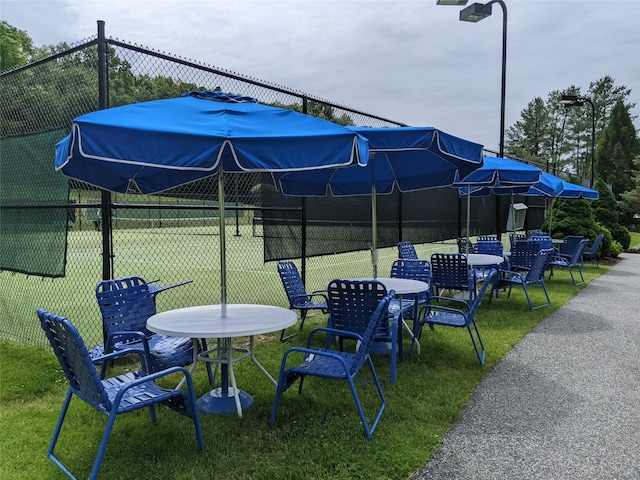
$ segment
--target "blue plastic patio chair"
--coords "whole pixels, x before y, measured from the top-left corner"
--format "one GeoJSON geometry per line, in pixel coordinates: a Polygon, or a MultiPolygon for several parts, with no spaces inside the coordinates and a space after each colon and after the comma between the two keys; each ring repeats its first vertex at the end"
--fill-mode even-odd
{"type": "Polygon", "coordinates": [[[569,259],[573,254],[580,243],[584,238],[583,236],[573,235],[568,235],[564,237],[563,242],[559,248],[559,255],[569,259]]]}
{"type": "Polygon", "coordinates": [[[574,285],[581,285],[585,283],[582,271],[582,255],[589,241],[588,239],[581,239],[570,256],[560,254],[554,255],[554,256],[549,263],[550,268],[549,279],[553,276],[553,269],[557,267],[560,268],[567,268],[574,285]],[[574,268],[579,273],[581,280],[578,284],[573,273],[574,268]]]}
{"type": "MultiPolygon", "coordinates": [[[[390,273],[390,278],[402,278],[426,282],[429,286],[427,291],[416,294],[405,294],[402,296],[403,306],[402,318],[403,326],[412,337],[414,330],[407,325],[406,320],[410,320],[414,321],[419,316],[419,310],[427,304],[431,295],[433,295],[433,282],[431,270],[431,266],[428,260],[422,259],[397,259],[392,265],[390,273]],[[413,305],[413,308],[407,308],[406,302],[413,305]]],[[[402,342],[401,337],[398,341],[402,342]]]]}
{"type": "Polygon", "coordinates": [[[398,252],[398,258],[403,259],[418,259],[418,256],[414,246],[411,242],[407,241],[402,241],[397,244],[398,252]]]}
{"type": "Polygon", "coordinates": [[[495,282],[494,290],[502,288],[508,288],[507,298],[510,298],[511,290],[514,285],[522,285],[530,310],[533,310],[547,306],[551,304],[551,302],[545,282],[544,277],[547,267],[553,256],[553,249],[543,249],[537,253],[535,259],[530,268],[526,271],[501,270],[497,276],[495,282]],[[547,303],[534,307],[529,292],[528,288],[536,285],[541,286],[547,299],[547,303]]]}
{"type": "Polygon", "coordinates": [[[604,234],[599,234],[590,246],[586,247],[583,253],[583,256],[581,260],[581,265],[584,269],[584,258],[590,259],[593,265],[599,268],[598,257],[598,250],[602,241],[604,237],[604,234]]]}
{"type": "MultiPolygon", "coordinates": [[[[390,291],[387,295],[382,297],[371,314],[362,335],[357,333],[329,328],[316,328],[311,331],[306,348],[294,347],[287,350],[284,354],[281,365],[276,392],[269,424],[271,428],[275,423],[280,396],[299,379],[298,393],[301,395],[304,381],[307,376],[314,376],[329,379],[347,381],[367,439],[371,438],[386,407],[386,400],[370,355],[371,349],[376,341],[375,336],[381,324],[387,321],[389,315],[388,310],[389,302],[394,298],[394,292],[390,291]],[[355,385],[355,378],[365,364],[368,364],[381,404],[373,422],[369,425],[361,404],[355,385]],[[317,333],[323,333],[328,337],[333,336],[348,337],[357,341],[358,347],[354,353],[325,349],[311,348],[313,337],[317,333]],[[287,368],[288,360],[291,355],[302,355],[303,359],[300,365],[293,367],[287,368]]],[[[377,298],[377,289],[373,296],[377,298]]]]}
{"type": "MultiPolygon", "coordinates": [[[[194,423],[198,447],[203,452],[204,444],[192,380],[188,371],[181,367],[174,367],[150,374],[140,371],[132,372],[102,380],[80,334],[68,319],[50,313],[40,308],[37,313],[44,331],[70,384],[48,450],[48,456],[68,477],[75,478],[68,468],[56,457],[54,452],[71,399],[75,395],[97,411],[106,414],[108,418],[89,477],[92,480],[97,478],[117,415],[148,407],[154,424],[156,421],[155,405],[163,404],[184,415],[188,416],[194,423]],[[160,388],[154,381],[175,373],[184,376],[187,392],[181,390],[160,388]]],[[[103,363],[135,351],[121,350],[101,357],[103,363]]],[[[143,358],[143,351],[135,350],[143,358]]],[[[89,441],[78,448],[85,448],[89,441]]]]}
{"type": "MultiPolygon", "coordinates": [[[[328,314],[326,291],[315,291],[311,293],[307,293],[306,289],[297,267],[292,261],[281,261],[277,263],[277,269],[289,302],[289,309],[300,310],[301,323],[299,328],[302,330],[307,314],[310,310],[319,310],[324,314],[328,314]]],[[[283,330],[280,337],[280,341],[284,341],[295,335],[295,333],[285,336],[285,330],[283,330]]]]}
{"type": "MultiPolygon", "coordinates": [[[[150,291],[148,284],[140,277],[133,276],[117,279],[104,280],[98,283],[95,289],[96,298],[99,306],[107,339],[102,349],[99,345],[92,351],[92,355],[99,356],[104,353],[125,349],[143,351],[150,361],[149,367],[150,372],[159,371],[174,366],[184,366],[193,363],[193,355],[194,341],[189,338],[167,336],[153,333],[146,328],[146,320],[157,312],[154,296],[150,291]]],[[[210,374],[210,363],[206,364],[210,374]]],[[[195,340],[196,348],[200,347],[195,340]]],[[[207,345],[202,345],[205,350],[207,345]]]]}
{"type": "Polygon", "coordinates": [[[469,268],[466,256],[462,254],[434,253],[431,257],[431,263],[434,293],[439,296],[443,290],[457,290],[469,292],[469,302],[473,301],[476,285],[476,279],[475,272],[469,268]]]}
{"type": "MultiPolygon", "coordinates": [[[[386,288],[382,283],[372,280],[361,281],[336,279],[330,282],[327,289],[329,313],[327,327],[334,330],[353,332],[361,336],[365,333],[372,314],[380,302],[387,294],[386,288]]],[[[395,383],[397,361],[398,357],[402,360],[402,347],[399,321],[400,309],[403,308],[403,315],[412,311],[414,302],[404,300],[401,307],[398,299],[391,299],[388,309],[389,313],[387,318],[381,320],[374,334],[373,341],[369,348],[371,354],[390,355],[390,383],[395,383]]],[[[335,337],[327,336],[325,342],[325,348],[329,349],[332,338],[336,338],[341,352],[344,348],[344,341],[347,337],[339,336],[335,337]]]]}
{"type": "Polygon", "coordinates": [[[458,253],[475,253],[475,249],[474,245],[468,238],[464,237],[458,237],[457,239],[458,253]]]}
{"type": "Polygon", "coordinates": [[[435,325],[458,328],[466,328],[468,332],[478,360],[481,365],[485,364],[486,351],[478,328],[475,319],[475,315],[487,290],[494,282],[497,272],[495,269],[491,269],[473,302],[469,302],[453,298],[435,296],[431,298],[429,303],[426,308],[421,311],[422,315],[414,324],[414,337],[410,349],[409,358],[411,356],[415,340],[420,340],[424,325],[428,324],[432,330],[435,325]],[[444,301],[450,302],[460,307],[456,308],[435,303],[444,301]]]}

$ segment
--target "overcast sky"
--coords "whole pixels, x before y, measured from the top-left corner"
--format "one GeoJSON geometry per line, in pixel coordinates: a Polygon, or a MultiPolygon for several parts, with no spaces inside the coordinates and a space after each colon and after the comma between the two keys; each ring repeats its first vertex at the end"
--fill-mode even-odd
{"type": "MultiPolygon", "coordinates": [[[[46,0],[0,0],[0,18],[30,35],[36,46],[65,42],[75,43],[97,34],[96,20],[105,20],[107,37],[115,38],[277,84],[356,109],[412,125],[433,126],[498,151],[503,17],[500,6],[494,3],[492,16],[476,24],[458,21],[460,7],[436,6],[436,0],[299,0],[291,1],[269,0],[252,1],[238,0],[46,0]]],[[[549,92],[576,85],[586,94],[589,84],[609,74],[617,84],[632,88],[632,102],[640,103],[640,0],[506,0],[508,19],[506,102],[506,127],[513,125],[529,102],[539,96],[546,100],[549,92]]],[[[640,104],[631,112],[640,116],[640,104]]]]}

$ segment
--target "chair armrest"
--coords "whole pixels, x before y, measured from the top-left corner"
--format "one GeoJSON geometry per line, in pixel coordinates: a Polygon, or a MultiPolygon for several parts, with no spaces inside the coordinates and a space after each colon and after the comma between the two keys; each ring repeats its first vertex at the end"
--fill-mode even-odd
{"type": "Polygon", "coordinates": [[[463,304],[468,310],[470,307],[468,302],[464,300],[451,297],[433,296],[432,298],[431,296],[431,300],[429,303],[426,307],[428,308],[432,306],[434,306],[432,302],[434,300],[441,300],[446,301],[463,304]]]}
{"type": "Polygon", "coordinates": [[[175,373],[182,373],[186,381],[190,396],[195,396],[191,375],[188,370],[182,367],[176,367],[171,367],[161,371],[150,374],[147,374],[131,382],[124,385],[118,392],[114,400],[114,406],[119,405],[123,395],[130,389],[139,385],[150,382],[154,382],[158,379],[175,373]]]}
{"type": "Polygon", "coordinates": [[[287,360],[289,355],[293,353],[301,353],[307,355],[311,355],[332,358],[340,362],[345,372],[348,372],[348,368],[346,363],[344,357],[338,354],[331,351],[325,350],[321,350],[309,348],[297,347],[291,347],[285,351],[282,361],[281,366],[281,372],[286,369],[287,360]]]}
{"type": "Polygon", "coordinates": [[[147,371],[149,370],[149,362],[146,353],[139,350],[128,348],[104,354],[91,359],[94,364],[98,363],[101,364],[101,379],[104,379],[106,371],[106,367],[109,361],[113,360],[129,355],[134,354],[139,356],[141,365],[144,370],[147,371]]]}
{"type": "Polygon", "coordinates": [[[105,352],[109,353],[113,351],[113,347],[116,343],[120,342],[124,342],[139,341],[143,343],[147,352],[148,352],[148,341],[146,336],[144,332],[138,331],[116,331],[109,334],[105,343],[105,352]]]}
{"type": "Polygon", "coordinates": [[[314,334],[318,332],[325,332],[329,336],[333,335],[342,337],[347,338],[351,338],[357,340],[362,341],[362,336],[354,332],[326,327],[315,327],[309,334],[307,348],[310,348],[313,338],[314,334]]]}
{"type": "MultiPolygon", "coordinates": [[[[449,307],[436,305],[431,305],[426,308],[424,313],[426,314],[427,311],[431,311],[447,313],[454,313],[462,316],[466,318],[468,316],[468,312],[465,312],[461,310],[449,307]]],[[[425,316],[423,316],[422,322],[429,323],[429,321],[425,319],[425,316]]]]}

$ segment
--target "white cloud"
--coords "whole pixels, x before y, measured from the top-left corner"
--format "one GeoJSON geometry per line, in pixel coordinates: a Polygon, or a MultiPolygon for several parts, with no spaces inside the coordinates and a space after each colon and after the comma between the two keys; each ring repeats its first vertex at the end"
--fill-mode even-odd
{"type": "MultiPolygon", "coordinates": [[[[395,1],[389,0],[267,0],[135,1],[63,0],[54,1],[0,0],[0,18],[29,33],[36,45],[75,42],[96,35],[96,20],[106,21],[106,35],[305,92],[344,105],[409,124],[434,126],[497,150],[499,134],[502,13],[497,4],[491,17],[475,24],[457,21],[459,8],[436,6],[436,0],[395,1]]],[[[640,90],[640,0],[579,1],[565,0],[507,0],[508,17],[506,127],[518,120],[521,110],[534,98],[574,84],[586,91],[590,83],[606,75],[631,88],[636,99],[640,90]]],[[[640,105],[632,113],[640,116],[640,105]]]]}

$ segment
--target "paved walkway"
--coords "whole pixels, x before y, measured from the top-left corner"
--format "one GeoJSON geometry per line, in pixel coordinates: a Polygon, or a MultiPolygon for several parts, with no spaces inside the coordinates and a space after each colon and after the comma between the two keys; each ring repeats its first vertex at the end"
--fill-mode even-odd
{"type": "Polygon", "coordinates": [[[413,479],[489,479],[640,480],[640,254],[621,254],[621,261],[606,274],[594,280],[563,307],[548,317],[523,339],[489,374],[479,386],[460,419],[445,436],[440,449],[432,459],[413,479]]]}

